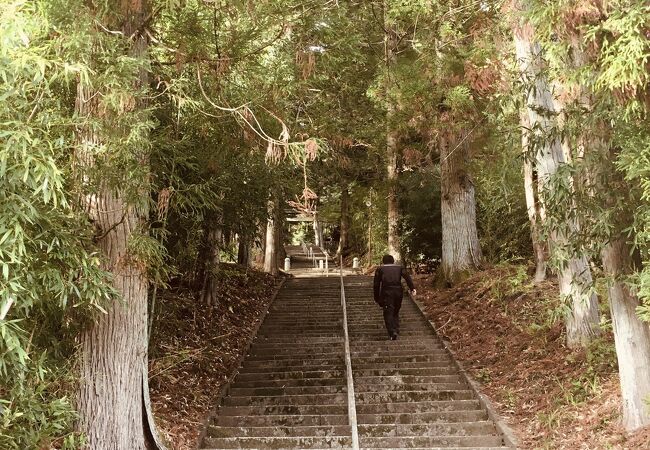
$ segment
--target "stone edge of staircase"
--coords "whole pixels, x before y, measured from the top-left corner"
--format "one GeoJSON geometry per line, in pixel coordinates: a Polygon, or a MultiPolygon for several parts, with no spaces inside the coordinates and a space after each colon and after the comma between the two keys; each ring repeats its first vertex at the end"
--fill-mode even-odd
{"type": "Polygon", "coordinates": [[[218,411],[225,398],[229,393],[233,382],[239,372],[239,369],[247,356],[255,340],[260,329],[266,318],[271,307],[287,280],[294,277],[290,274],[283,272],[285,276],[282,279],[280,283],[276,286],[271,298],[254,328],[245,346],[245,350],[241,354],[234,365],[235,371],[231,373],[226,383],[221,386],[219,394],[209,412],[203,421],[201,431],[198,439],[193,449],[200,450],[203,442],[207,435],[212,419],[218,415],[218,411]]]}
{"type": "Polygon", "coordinates": [[[458,369],[461,375],[465,378],[472,390],[476,395],[482,407],[486,409],[489,417],[495,424],[496,428],[502,435],[506,446],[515,449],[519,449],[518,439],[514,431],[501,417],[496,410],[491,400],[480,391],[480,384],[470,375],[462,364],[458,362],[453,353],[449,347],[447,342],[440,337],[434,324],[427,316],[425,312],[426,308],[418,299],[408,295],[416,306],[419,312],[440,340],[446,353],[450,356],[454,364],[458,369]]]}

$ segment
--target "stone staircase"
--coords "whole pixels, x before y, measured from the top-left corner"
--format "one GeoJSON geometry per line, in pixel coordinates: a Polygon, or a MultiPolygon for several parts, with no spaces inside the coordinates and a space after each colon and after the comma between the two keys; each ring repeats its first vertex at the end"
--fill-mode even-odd
{"type": "MultiPolygon", "coordinates": [[[[349,421],[339,276],[290,279],[276,297],[237,376],[224,393],[215,414],[210,420],[199,448],[207,449],[255,448],[260,449],[313,449],[352,448],[352,431],[349,421]]],[[[406,298],[402,310],[402,332],[398,341],[387,340],[380,309],[373,303],[370,277],[345,277],[352,363],[360,448],[454,448],[492,450],[509,448],[482,404],[413,302],[406,298]]]]}

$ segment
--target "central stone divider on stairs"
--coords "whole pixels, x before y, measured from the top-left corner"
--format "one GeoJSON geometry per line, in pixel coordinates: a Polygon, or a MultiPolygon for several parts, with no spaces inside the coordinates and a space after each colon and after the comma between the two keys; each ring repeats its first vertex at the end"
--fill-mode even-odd
{"type": "MultiPolygon", "coordinates": [[[[353,448],[353,444],[346,368],[341,295],[342,277],[290,278],[271,305],[248,355],[210,422],[201,443],[201,448],[218,449],[234,448],[293,449],[353,448]]],[[[347,301],[352,374],[355,388],[353,402],[357,418],[360,447],[367,449],[392,448],[505,450],[514,447],[503,435],[475,389],[445,348],[415,303],[405,297],[401,314],[402,328],[399,340],[390,342],[383,325],[381,310],[372,300],[372,280],[368,277],[345,277],[344,283],[347,301]]]]}

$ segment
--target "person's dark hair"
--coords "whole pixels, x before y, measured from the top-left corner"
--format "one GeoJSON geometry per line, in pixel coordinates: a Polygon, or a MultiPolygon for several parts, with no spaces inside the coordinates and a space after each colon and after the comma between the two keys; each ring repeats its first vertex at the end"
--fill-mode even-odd
{"type": "Polygon", "coordinates": [[[385,264],[394,264],[395,261],[393,256],[391,255],[384,255],[382,259],[382,263],[385,264]]]}

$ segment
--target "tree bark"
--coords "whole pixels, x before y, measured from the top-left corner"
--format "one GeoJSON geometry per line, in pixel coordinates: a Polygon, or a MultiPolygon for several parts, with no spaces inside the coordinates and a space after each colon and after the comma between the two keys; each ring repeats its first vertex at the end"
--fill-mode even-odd
{"type": "MultiPolygon", "coordinates": [[[[276,252],[276,265],[283,267],[283,263],[284,259],[287,255],[284,245],[284,241],[285,235],[283,225],[283,220],[280,209],[278,207],[276,210],[275,224],[276,224],[275,228],[276,234],[275,238],[276,252]]],[[[322,230],[321,232],[321,242],[322,240],[322,230]]]]}
{"type": "Polygon", "coordinates": [[[264,272],[274,275],[278,275],[277,252],[277,222],[276,205],[274,200],[269,200],[268,205],[268,216],[266,230],[264,262],[264,272]]]}
{"type": "Polygon", "coordinates": [[[388,186],[387,205],[387,211],[388,231],[387,235],[388,241],[388,254],[392,255],[397,262],[402,259],[400,250],[399,227],[400,213],[399,215],[398,192],[398,152],[396,135],[394,131],[388,129],[387,142],[387,182],[388,186]]]}
{"type": "Polygon", "coordinates": [[[223,241],[223,235],[221,226],[215,221],[211,221],[206,232],[206,244],[208,251],[207,263],[205,269],[204,281],[201,296],[201,302],[207,305],[216,305],[218,300],[218,286],[215,275],[220,263],[220,252],[223,241]]]}
{"type": "Polygon", "coordinates": [[[441,184],[442,252],[441,273],[445,282],[452,285],[460,281],[470,273],[481,267],[482,259],[476,224],[476,209],[474,187],[468,168],[470,152],[467,136],[461,133],[458,140],[452,137],[452,132],[448,132],[440,138],[441,184]]]}
{"type": "Polygon", "coordinates": [[[237,258],[238,264],[248,267],[250,267],[252,262],[251,254],[252,252],[252,244],[250,239],[247,234],[240,234],[238,241],[238,254],[237,258]]]}
{"type": "MultiPolygon", "coordinates": [[[[88,448],[95,450],[133,449],[144,450],[151,441],[144,435],[153,424],[148,424],[144,407],[143,390],[147,375],[147,297],[148,281],[143,264],[133,260],[127,249],[129,240],[147,218],[147,211],[128,204],[122,186],[108,184],[101,179],[97,190],[92,190],[89,175],[96,163],[94,151],[105,140],[91,125],[77,130],[78,145],[75,152],[76,164],[81,173],[82,204],[96,228],[98,236],[97,245],[103,257],[102,267],[113,274],[113,285],[121,298],[80,335],[80,380],[77,399],[78,427],[88,438],[88,448]]],[[[131,40],[130,56],[142,59],[147,58],[148,43],[145,37],[137,31],[145,19],[147,8],[143,0],[120,1],[120,14],[127,19],[122,28],[123,34],[131,40]]],[[[75,108],[78,116],[92,121],[106,119],[106,114],[100,106],[98,93],[81,81],[78,84],[75,108]]],[[[147,73],[143,70],[134,81],[134,89],[147,85],[147,73]]],[[[137,99],[123,111],[132,111],[143,106],[137,99]]]]}
{"type": "Polygon", "coordinates": [[[547,263],[548,255],[546,247],[546,243],[542,240],[539,226],[540,214],[540,209],[536,191],[536,176],[534,166],[532,159],[534,152],[529,147],[529,142],[528,135],[530,128],[530,123],[527,112],[523,112],[520,116],[520,121],[522,129],[522,148],[524,161],[523,166],[525,195],[531,233],[531,238],[536,266],[534,278],[534,283],[539,283],[545,280],[547,275],[547,263]]]}
{"type": "Polygon", "coordinates": [[[323,239],[322,228],[318,217],[318,213],[314,211],[312,225],[314,233],[315,246],[320,247],[324,246],[323,245],[323,239]]]}
{"type": "Polygon", "coordinates": [[[81,334],[81,377],[77,405],[80,429],[87,435],[89,448],[94,450],[123,448],[144,449],[145,445],[142,401],[143,371],[146,367],[147,357],[147,276],[140,267],[128,262],[127,244],[131,234],[139,225],[140,218],[135,210],[126,206],[120,195],[114,195],[106,188],[93,198],[94,208],[92,215],[101,230],[110,230],[97,246],[105,257],[104,269],[113,273],[113,285],[120,295],[122,301],[118,301],[87,330],[81,334]]]}
{"type": "Polygon", "coordinates": [[[391,87],[390,74],[391,66],[396,63],[395,49],[397,45],[397,37],[394,31],[388,25],[384,25],[386,30],[385,35],[386,82],[386,145],[387,183],[388,187],[387,202],[387,248],[388,254],[392,255],[396,261],[401,261],[401,248],[399,234],[399,224],[400,216],[399,211],[398,188],[398,180],[399,174],[398,169],[399,159],[398,132],[395,128],[395,117],[396,106],[390,94],[391,87]]]}
{"type": "Polygon", "coordinates": [[[348,185],[343,185],[341,193],[341,207],[340,230],[340,235],[337,253],[338,254],[344,257],[349,254],[349,245],[348,241],[349,237],[349,228],[350,224],[349,213],[349,196],[348,185]]]}
{"type": "MultiPolygon", "coordinates": [[[[570,175],[561,169],[567,162],[558,127],[558,114],[550,85],[543,72],[544,64],[540,45],[533,40],[533,31],[531,25],[527,24],[522,27],[515,27],[514,36],[518,62],[522,76],[530,86],[527,97],[527,114],[532,132],[528,135],[535,143],[535,165],[538,177],[539,211],[540,217],[548,227],[547,209],[551,200],[557,197],[556,192],[560,184],[571,192],[573,181],[570,175]]],[[[566,317],[567,337],[567,344],[571,347],[585,346],[600,334],[598,303],[597,297],[593,290],[593,280],[586,256],[579,254],[569,254],[558,269],[560,292],[563,297],[568,299],[570,310],[566,317]]],[[[550,242],[554,251],[562,251],[570,246],[569,238],[579,230],[579,222],[570,210],[574,205],[570,200],[564,207],[562,224],[551,225],[550,242]]]]}
{"type": "Polygon", "coordinates": [[[650,409],[644,400],[650,399],[650,326],[640,320],[636,313],[636,308],[641,305],[638,297],[632,292],[625,281],[625,277],[633,272],[633,268],[630,249],[623,237],[619,236],[608,243],[602,251],[602,259],[605,272],[611,278],[609,286],[610,305],[618,364],[623,407],[623,424],[626,430],[633,431],[650,424],[650,409]]]}

